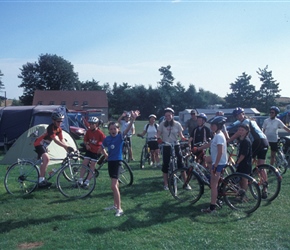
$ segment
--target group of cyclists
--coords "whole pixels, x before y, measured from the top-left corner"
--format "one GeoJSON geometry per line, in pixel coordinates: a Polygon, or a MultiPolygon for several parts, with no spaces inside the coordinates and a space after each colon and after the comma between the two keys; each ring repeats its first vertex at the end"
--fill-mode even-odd
{"type": "MultiPolygon", "coordinates": [[[[264,121],[262,128],[261,130],[256,122],[246,116],[243,108],[239,107],[235,108],[232,114],[237,120],[233,125],[238,127],[238,131],[230,138],[225,127],[226,119],[220,111],[216,113],[216,116],[208,120],[206,114],[202,113],[198,114],[193,109],[191,112],[191,118],[186,122],[184,128],[179,122],[174,119],[174,111],[171,107],[164,108],[164,120],[160,124],[156,124],[156,115],[152,114],[148,117],[149,121],[144,127],[143,131],[138,135],[147,137],[149,147],[153,166],[160,167],[163,174],[163,186],[164,190],[168,190],[168,174],[170,159],[171,149],[168,145],[173,144],[178,168],[185,168],[179,140],[187,141],[188,145],[201,160],[205,166],[210,168],[212,176],[211,181],[211,200],[209,208],[202,209],[202,212],[211,213],[216,211],[216,207],[217,187],[220,174],[227,163],[227,143],[238,139],[240,142],[239,153],[236,162],[238,171],[245,173],[250,174],[252,158],[257,158],[259,165],[265,163],[267,151],[270,143],[271,153],[271,165],[273,163],[277,149],[278,134],[277,133],[278,128],[283,128],[290,133],[290,130],[276,117],[279,112],[279,107],[274,106],[270,108],[270,117],[264,121]],[[158,144],[163,144],[162,153],[162,166],[160,163],[160,148],[158,144]],[[183,129],[188,129],[189,134],[189,138],[185,137],[183,133],[183,129]],[[205,155],[205,148],[210,148],[210,155],[205,155]],[[210,128],[206,126],[206,122],[210,123],[210,128]],[[197,143],[203,144],[196,148],[197,143]]],[[[109,136],[106,137],[102,131],[98,128],[98,117],[90,117],[88,121],[89,125],[89,129],[84,138],[85,150],[84,165],[90,164],[90,168],[94,170],[97,161],[102,154],[108,159],[108,169],[111,180],[111,188],[113,192],[114,204],[105,210],[116,210],[115,216],[121,216],[123,213],[118,185],[118,180],[122,155],[122,146],[125,140],[129,140],[129,145],[131,145],[131,137],[135,132],[134,120],[141,114],[137,111],[125,112],[119,117],[118,122],[111,122],[108,124],[109,136]]],[[[64,118],[63,114],[57,112],[52,114],[52,124],[48,126],[46,133],[37,138],[34,145],[39,158],[43,160],[40,169],[39,187],[47,187],[52,185],[45,180],[45,174],[49,161],[49,157],[47,151],[47,146],[53,141],[67,150],[71,150],[64,142],[60,125],[64,118]]],[[[78,183],[85,188],[89,185],[89,177],[84,183],[81,177],[78,183]]],[[[133,155],[132,146],[128,156],[134,161],[133,155]]],[[[188,184],[184,189],[192,189],[188,184]]],[[[267,190],[264,190],[264,198],[267,190]]]]}

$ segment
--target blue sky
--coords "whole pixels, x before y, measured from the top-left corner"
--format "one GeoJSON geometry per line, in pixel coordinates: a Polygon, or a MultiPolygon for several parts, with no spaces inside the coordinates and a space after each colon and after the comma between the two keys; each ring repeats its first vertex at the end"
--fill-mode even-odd
{"type": "Polygon", "coordinates": [[[290,97],[289,75],[290,67],[290,1],[185,1],[181,0],[171,1],[61,1],[28,1],[0,0],[0,69],[4,75],[2,78],[8,98],[18,98],[24,91],[17,86],[22,83],[17,77],[20,73],[20,68],[28,62],[37,62],[40,55],[48,53],[60,56],[72,63],[81,81],[94,79],[102,84],[108,82],[112,86],[114,82],[120,83],[127,82],[132,86],[141,84],[156,87],[161,77],[158,70],[161,66],[171,65],[175,82],[179,82],[187,88],[189,84],[194,84],[197,89],[202,88],[222,96],[230,92],[229,85],[244,72],[252,76],[251,82],[258,90],[261,84],[255,71],[266,66],[273,71],[273,77],[280,83],[281,95],[290,97]]]}

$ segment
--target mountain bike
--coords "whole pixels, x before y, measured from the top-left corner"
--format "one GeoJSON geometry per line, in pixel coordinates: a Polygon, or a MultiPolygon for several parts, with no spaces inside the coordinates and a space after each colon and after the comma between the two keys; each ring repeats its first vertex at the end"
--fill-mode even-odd
{"type": "MultiPolygon", "coordinates": [[[[274,166],[276,167],[281,175],[285,174],[287,170],[288,166],[288,161],[285,154],[284,154],[283,150],[285,143],[286,145],[286,140],[284,138],[280,138],[278,142],[278,151],[276,153],[274,166]]],[[[290,149],[289,152],[290,154],[290,149]]]]}
{"type": "Polygon", "coordinates": [[[145,138],[145,143],[143,147],[141,152],[140,163],[140,167],[142,170],[145,166],[145,163],[149,163],[147,164],[150,165],[152,161],[151,156],[150,149],[148,145],[148,141],[153,139],[157,141],[157,138],[147,138],[146,136],[146,138],[140,135],[136,135],[139,137],[143,139],[145,138]]]}
{"type": "Polygon", "coordinates": [[[123,150],[122,148],[123,155],[123,159],[127,162],[129,163],[131,159],[130,158],[130,145],[128,140],[126,139],[130,137],[126,136],[124,137],[123,150]]]}
{"type": "Polygon", "coordinates": [[[286,136],[281,138],[281,142],[283,145],[283,152],[285,155],[286,159],[288,163],[288,168],[290,164],[290,136],[286,136]]]}
{"type": "MultiPolygon", "coordinates": [[[[252,213],[260,206],[261,200],[261,193],[257,181],[250,176],[240,173],[229,174],[225,178],[222,172],[218,186],[218,194],[217,203],[221,208],[224,202],[232,209],[247,213],[252,213]],[[241,188],[240,183],[242,178],[247,179],[248,187],[245,189],[241,188]]],[[[204,185],[210,187],[210,170],[196,162],[196,157],[192,154],[188,156],[186,167],[182,169],[178,169],[173,172],[170,177],[170,192],[175,199],[182,202],[187,201],[194,205],[202,196],[204,192],[204,185]],[[192,188],[188,189],[183,188],[188,185],[192,188]]]]}
{"type": "MultiPolygon", "coordinates": [[[[46,179],[49,180],[55,176],[56,176],[56,186],[61,193],[66,197],[71,198],[83,198],[89,195],[94,189],[96,184],[96,180],[95,175],[88,167],[81,164],[81,158],[78,152],[71,152],[63,159],[51,159],[51,161],[57,161],[62,160],[61,165],[54,165],[54,167],[59,166],[52,171],[47,175],[46,179]],[[92,176],[89,186],[85,188],[78,183],[81,171],[86,173],[86,176],[92,176]]],[[[38,186],[38,181],[40,172],[38,166],[43,161],[40,159],[35,162],[28,160],[20,159],[10,166],[7,170],[4,180],[4,185],[7,192],[13,195],[20,196],[25,196],[32,193],[38,186]]]]}

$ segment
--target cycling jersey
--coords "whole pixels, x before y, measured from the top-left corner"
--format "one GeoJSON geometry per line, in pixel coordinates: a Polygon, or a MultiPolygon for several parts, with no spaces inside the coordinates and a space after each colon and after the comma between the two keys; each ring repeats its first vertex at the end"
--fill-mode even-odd
{"type": "Polygon", "coordinates": [[[46,132],[39,137],[35,140],[34,144],[35,148],[37,146],[41,146],[48,147],[48,146],[55,137],[58,136],[60,141],[61,140],[63,139],[62,131],[61,127],[57,127],[52,123],[47,127],[46,132]]]}

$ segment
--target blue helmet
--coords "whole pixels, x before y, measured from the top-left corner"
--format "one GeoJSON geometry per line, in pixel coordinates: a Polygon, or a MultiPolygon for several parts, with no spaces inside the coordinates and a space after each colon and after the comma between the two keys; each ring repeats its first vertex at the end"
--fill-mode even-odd
{"type": "Polygon", "coordinates": [[[280,109],[278,108],[279,107],[274,106],[270,107],[270,110],[274,110],[276,114],[276,115],[280,113],[280,109]]]}
{"type": "Polygon", "coordinates": [[[233,116],[235,117],[240,114],[243,113],[244,113],[244,109],[240,107],[238,107],[234,109],[232,113],[233,116]]]}
{"type": "Polygon", "coordinates": [[[207,121],[207,117],[205,113],[201,113],[197,115],[197,118],[201,118],[206,122],[207,121]]]}
{"type": "Polygon", "coordinates": [[[223,116],[217,116],[213,118],[209,121],[211,123],[209,124],[214,124],[218,126],[219,128],[223,126],[226,122],[227,118],[223,116]]]}

